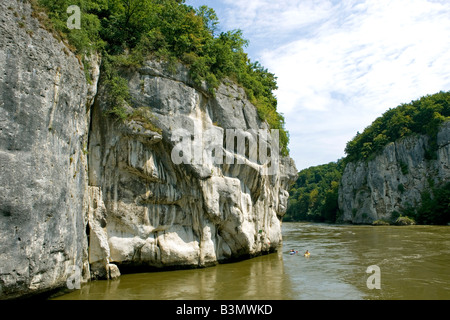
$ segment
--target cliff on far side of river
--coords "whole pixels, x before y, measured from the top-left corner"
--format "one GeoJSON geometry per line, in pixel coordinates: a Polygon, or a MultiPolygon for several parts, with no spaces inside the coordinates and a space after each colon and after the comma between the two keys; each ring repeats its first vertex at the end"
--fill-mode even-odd
{"type": "Polygon", "coordinates": [[[400,213],[411,208],[416,208],[420,206],[423,192],[430,192],[433,187],[443,186],[450,181],[450,121],[446,121],[440,128],[436,138],[425,135],[411,135],[390,143],[378,154],[373,159],[350,162],[346,166],[340,183],[339,194],[339,208],[341,212],[340,220],[344,222],[359,223],[372,223],[377,220],[384,220],[393,223],[400,213]],[[430,148],[431,139],[437,139],[437,147],[435,151],[435,157],[431,158],[427,156],[427,152],[430,148]]]}

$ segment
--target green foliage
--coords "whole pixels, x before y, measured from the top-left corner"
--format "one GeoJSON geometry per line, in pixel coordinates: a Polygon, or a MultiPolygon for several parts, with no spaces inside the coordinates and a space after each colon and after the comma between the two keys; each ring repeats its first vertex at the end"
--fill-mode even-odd
{"type": "Polygon", "coordinates": [[[413,219],[419,224],[426,224],[445,225],[450,223],[450,181],[433,187],[428,191],[424,191],[421,196],[421,203],[419,207],[408,206],[402,211],[402,215],[413,219]]]}
{"type": "Polygon", "coordinates": [[[392,221],[396,221],[400,216],[401,218],[401,214],[397,211],[393,211],[391,214],[390,220],[392,221]]]}
{"type": "Polygon", "coordinates": [[[114,106],[119,106],[126,102],[130,100],[130,96],[127,80],[117,75],[105,81],[107,88],[108,86],[110,103],[114,106]]]}
{"type": "MultiPolygon", "coordinates": [[[[100,50],[106,43],[100,38],[101,23],[100,18],[97,14],[97,12],[106,6],[106,0],[101,1],[83,0],[37,0],[37,4],[46,9],[47,14],[51,21],[52,25],[47,26],[55,31],[56,31],[59,36],[68,40],[75,48],[75,53],[82,55],[88,55],[94,50],[100,50]],[[67,8],[72,5],[76,5],[80,7],[82,14],[81,25],[81,29],[77,29],[69,30],[67,27],[67,20],[71,14],[67,13],[67,8]]],[[[35,2],[33,6],[37,6],[35,2]]]]}
{"type": "Polygon", "coordinates": [[[119,120],[123,121],[127,119],[128,119],[128,114],[126,108],[122,106],[118,106],[116,105],[112,107],[104,112],[105,115],[109,115],[119,120]]]}
{"type": "MultiPolygon", "coordinates": [[[[430,146],[426,153],[427,159],[434,159],[436,156],[437,144],[436,139],[439,126],[445,121],[450,119],[450,92],[440,92],[433,95],[428,95],[408,104],[403,104],[394,109],[390,109],[377,119],[361,133],[357,133],[354,139],[347,143],[345,151],[347,155],[346,160],[348,162],[366,159],[380,151],[389,143],[412,134],[425,134],[430,136],[430,146]]],[[[407,171],[407,167],[402,166],[402,172],[407,171]]]]}
{"type": "Polygon", "coordinates": [[[120,69],[119,67],[122,63],[123,57],[117,56],[110,56],[106,54],[103,59],[104,59],[102,67],[102,80],[105,87],[108,92],[107,97],[108,101],[106,101],[108,108],[104,113],[120,120],[126,120],[129,116],[125,106],[126,104],[131,102],[131,97],[127,80],[120,76],[120,69]]]}
{"type": "Polygon", "coordinates": [[[273,93],[277,88],[276,77],[257,62],[251,62],[244,50],[248,43],[244,38],[241,29],[217,33],[219,21],[214,10],[206,6],[196,9],[185,4],[183,0],[30,0],[36,1],[46,9],[55,29],[62,37],[66,37],[81,57],[93,50],[101,50],[104,55],[118,57],[115,61],[125,67],[139,67],[146,58],[161,59],[167,61],[173,68],[178,61],[189,67],[193,81],[199,86],[206,82],[209,92],[212,96],[222,80],[227,77],[235,81],[244,88],[251,102],[257,107],[260,118],[268,123],[271,129],[280,129],[280,144],[283,155],[288,155],[289,136],[285,129],[285,121],[283,116],[277,112],[277,100],[273,93]],[[69,5],[78,5],[82,12],[82,30],[68,30],[66,24],[68,16],[66,10],[69,5]]]}
{"type": "Polygon", "coordinates": [[[401,226],[408,225],[414,225],[417,223],[412,219],[408,217],[402,216],[395,220],[395,224],[398,225],[403,225],[401,226]]]}
{"type": "Polygon", "coordinates": [[[162,134],[162,130],[155,125],[155,120],[157,120],[156,116],[151,112],[149,108],[145,107],[141,107],[133,110],[133,112],[126,118],[129,120],[133,120],[141,123],[145,129],[153,131],[162,134]]]}
{"type": "Polygon", "coordinates": [[[327,164],[308,168],[299,172],[297,182],[291,187],[288,209],[284,219],[287,221],[320,221],[335,222],[339,211],[338,206],[338,192],[340,180],[344,169],[344,164],[342,160],[327,164]]]}
{"type": "Polygon", "coordinates": [[[424,192],[422,195],[422,203],[420,207],[416,211],[415,219],[418,223],[423,224],[432,224],[445,225],[450,222],[450,182],[449,182],[439,187],[432,188],[431,192],[424,192]]]}
{"type": "Polygon", "coordinates": [[[377,226],[387,226],[391,224],[387,221],[380,219],[379,220],[375,220],[372,224],[372,225],[377,226]]]}

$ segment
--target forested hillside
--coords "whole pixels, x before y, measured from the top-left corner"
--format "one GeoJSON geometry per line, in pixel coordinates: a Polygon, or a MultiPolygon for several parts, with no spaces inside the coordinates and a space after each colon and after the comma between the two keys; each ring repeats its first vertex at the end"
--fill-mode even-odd
{"type": "Polygon", "coordinates": [[[93,52],[101,52],[103,59],[103,79],[109,83],[117,102],[111,108],[116,115],[122,116],[119,100],[128,98],[126,86],[118,71],[121,67],[132,68],[138,67],[147,59],[157,59],[166,61],[174,66],[178,61],[189,67],[192,79],[199,85],[203,82],[207,83],[210,94],[214,95],[215,90],[224,78],[229,78],[244,87],[249,99],[257,108],[261,119],[266,120],[272,129],[280,129],[280,144],[283,155],[287,155],[289,138],[288,134],[284,127],[285,121],[283,115],[277,112],[277,100],[273,92],[277,87],[277,78],[257,62],[250,60],[244,50],[248,43],[240,30],[218,32],[219,20],[214,10],[205,6],[196,9],[185,4],[182,0],[29,0],[33,5],[36,17],[40,19],[42,24],[57,37],[67,42],[87,67],[88,61],[87,56],[93,52]],[[67,21],[70,15],[66,9],[72,5],[80,6],[82,15],[81,28],[68,30],[67,21]],[[39,14],[44,10],[46,15],[39,14]]]}
{"type": "Polygon", "coordinates": [[[338,194],[339,182],[341,178],[344,166],[343,161],[339,160],[338,162],[334,162],[327,164],[308,168],[299,172],[297,181],[290,190],[290,195],[289,206],[284,221],[320,221],[335,222],[338,212],[338,194]]]}

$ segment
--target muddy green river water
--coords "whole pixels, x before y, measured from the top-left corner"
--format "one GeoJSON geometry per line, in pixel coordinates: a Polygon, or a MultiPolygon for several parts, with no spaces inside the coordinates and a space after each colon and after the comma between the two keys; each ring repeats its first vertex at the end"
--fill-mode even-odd
{"type": "Polygon", "coordinates": [[[220,265],[211,268],[122,275],[119,280],[90,282],[77,290],[56,299],[75,300],[111,300],[293,300],[374,299],[389,300],[393,299],[412,300],[421,299],[450,300],[450,226],[364,226],[317,224],[313,223],[283,223],[283,246],[275,253],[240,262],[220,265]],[[312,255],[307,259],[302,255],[307,249],[312,255]],[[366,272],[369,266],[375,266],[370,274],[366,272]],[[289,254],[292,248],[300,254],[289,254]]]}

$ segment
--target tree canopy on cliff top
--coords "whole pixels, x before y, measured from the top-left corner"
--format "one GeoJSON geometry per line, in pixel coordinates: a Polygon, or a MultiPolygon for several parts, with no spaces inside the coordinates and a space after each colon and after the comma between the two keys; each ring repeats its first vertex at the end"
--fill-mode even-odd
{"type": "Polygon", "coordinates": [[[389,143],[412,134],[423,134],[428,135],[432,138],[430,141],[430,148],[426,153],[427,158],[431,159],[435,157],[436,143],[436,137],[440,125],[445,121],[450,119],[450,92],[440,92],[433,95],[428,95],[407,104],[403,104],[394,109],[390,109],[377,119],[361,133],[358,132],[354,139],[347,143],[345,151],[347,155],[346,162],[367,159],[379,152],[389,143]]]}
{"type": "Polygon", "coordinates": [[[122,57],[114,60],[139,66],[146,58],[157,58],[172,62],[181,62],[190,68],[192,78],[198,85],[205,81],[208,85],[212,94],[226,76],[244,87],[250,101],[256,106],[261,119],[267,121],[271,129],[280,129],[280,143],[283,155],[288,155],[289,136],[285,128],[285,120],[283,115],[277,112],[277,100],[273,92],[277,89],[277,78],[257,62],[251,62],[244,50],[248,43],[243,37],[241,30],[235,30],[217,33],[219,21],[214,9],[204,6],[196,9],[185,4],[182,0],[29,0],[45,8],[54,28],[62,37],[66,37],[74,47],[74,51],[82,57],[93,50],[102,51],[105,57],[122,57]],[[78,5],[82,11],[81,29],[68,30],[66,22],[69,16],[66,9],[72,5],[78,5]]]}

